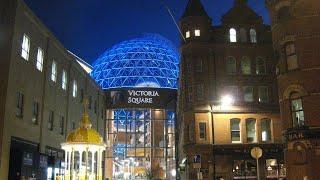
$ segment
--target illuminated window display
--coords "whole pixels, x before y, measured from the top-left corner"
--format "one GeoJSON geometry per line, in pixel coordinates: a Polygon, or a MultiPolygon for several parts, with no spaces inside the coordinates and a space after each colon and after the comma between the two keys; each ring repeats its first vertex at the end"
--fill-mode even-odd
{"type": "Polygon", "coordinates": [[[98,84],[105,90],[107,99],[106,124],[106,138],[110,145],[107,149],[105,160],[106,164],[105,173],[105,178],[114,179],[134,179],[136,180],[149,178],[164,179],[175,179],[175,158],[175,139],[174,135],[175,127],[175,115],[177,82],[179,71],[179,54],[172,44],[166,39],[159,35],[148,34],[141,37],[119,43],[108,50],[93,64],[94,68],[91,74],[98,84]]]}

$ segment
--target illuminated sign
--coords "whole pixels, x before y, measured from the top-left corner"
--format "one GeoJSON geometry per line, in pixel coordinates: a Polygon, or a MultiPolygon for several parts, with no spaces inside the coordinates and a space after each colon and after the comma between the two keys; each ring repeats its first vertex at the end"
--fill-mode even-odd
{"type": "Polygon", "coordinates": [[[176,90],[165,89],[147,88],[134,88],[130,89],[122,89],[110,90],[106,92],[107,94],[107,105],[111,108],[162,108],[167,107],[170,102],[175,102],[177,93],[176,94],[176,90]]]}
{"type": "Polygon", "coordinates": [[[153,97],[159,97],[159,95],[158,91],[152,91],[132,90],[128,90],[129,97],[128,98],[128,103],[131,104],[152,104],[153,102],[153,97]]]}

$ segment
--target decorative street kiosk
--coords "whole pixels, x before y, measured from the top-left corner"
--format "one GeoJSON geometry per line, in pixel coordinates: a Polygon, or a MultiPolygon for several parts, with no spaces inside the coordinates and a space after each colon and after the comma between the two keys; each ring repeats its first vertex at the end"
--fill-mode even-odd
{"type": "Polygon", "coordinates": [[[102,180],[102,155],[107,145],[103,142],[103,138],[100,136],[98,132],[91,128],[92,126],[87,111],[87,103],[84,103],[84,112],[80,123],[80,127],[68,134],[67,137],[66,142],[61,144],[62,148],[65,152],[65,176],[64,180],[102,180]]]}

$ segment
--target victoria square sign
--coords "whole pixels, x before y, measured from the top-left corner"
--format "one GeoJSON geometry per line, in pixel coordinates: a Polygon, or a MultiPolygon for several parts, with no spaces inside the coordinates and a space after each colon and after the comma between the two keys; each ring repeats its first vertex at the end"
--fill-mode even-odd
{"type": "Polygon", "coordinates": [[[167,107],[169,103],[176,100],[176,96],[177,94],[176,90],[165,89],[147,88],[133,88],[131,89],[121,89],[109,90],[105,93],[107,93],[107,103],[110,109],[111,108],[163,108],[167,107]]]}

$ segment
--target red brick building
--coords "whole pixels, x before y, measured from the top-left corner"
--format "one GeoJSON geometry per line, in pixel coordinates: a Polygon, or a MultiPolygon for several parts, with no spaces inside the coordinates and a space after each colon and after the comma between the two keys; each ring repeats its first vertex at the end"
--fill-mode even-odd
{"type": "Polygon", "coordinates": [[[178,128],[179,136],[177,156],[180,167],[180,179],[196,179],[201,176],[205,179],[257,179],[257,173],[256,161],[250,156],[250,149],[257,146],[262,147],[263,155],[259,163],[260,177],[266,179],[285,178],[285,172],[282,142],[282,122],[280,118],[276,80],[276,62],[274,56],[270,26],[264,24],[262,18],[248,6],[246,0],[235,0],[233,6],[221,19],[221,25],[213,25],[200,0],[189,0],[186,10],[180,20],[180,28],[184,36],[181,46],[181,68],[178,113],[178,128]]]}
{"type": "Polygon", "coordinates": [[[267,0],[266,3],[269,10],[272,21],[273,42],[278,62],[277,71],[277,75],[279,90],[281,117],[284,123],[286,144],[285,149],[285,156],[288,175],[288,179],[293,180],[310,179],[314,180],[319,179],[320,175],[320,85],[318,82],[320,79],[319,75],[320,71],[320,52],[320,19],[319,15],[320,9],[320,0],[267,0]]]}

